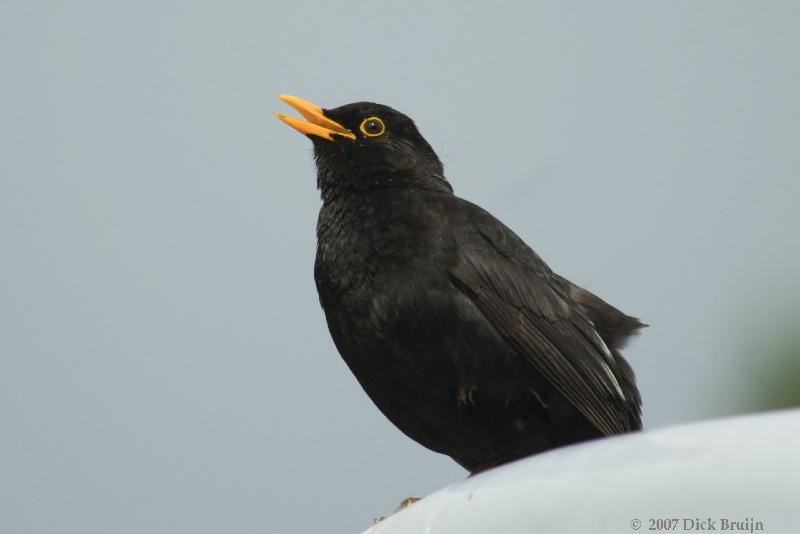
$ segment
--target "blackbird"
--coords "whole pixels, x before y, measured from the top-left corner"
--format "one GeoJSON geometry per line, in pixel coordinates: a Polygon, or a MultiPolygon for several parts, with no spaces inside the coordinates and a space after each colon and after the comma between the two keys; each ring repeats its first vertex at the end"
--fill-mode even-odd
{"type": "Polygon", "coordinates": [[[280,99],[295,109],[305,120],[276,113],[277,118],[312,139],[322,204],[317,225],[317,248],[314,277],[332,339],[347,365],[380,411],[407,436],[432,450],[449,456],[472,474],[479,471],[555,447],[641,429],[641,401],[631,368],[619,351],[644,324],[555,273],[519,236],[481,207],[454,195],[439,158],[409,117],[385,105],[362,101],[327,110],[294,96],[281,95],[280,99]]]}

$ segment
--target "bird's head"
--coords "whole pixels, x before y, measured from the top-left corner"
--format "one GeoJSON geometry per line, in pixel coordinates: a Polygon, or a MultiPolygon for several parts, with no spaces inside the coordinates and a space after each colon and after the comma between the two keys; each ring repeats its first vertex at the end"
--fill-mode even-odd
{"type": "Polygon", "coordinates": [[[318,186],[323,192],[330,187],[343,187],[361,190],[393,187],[402,187],[448,191],[452,190],[443,175],[443,167],[436,153],[418,131],[413,121],[405,115],[387,106],[368,102],[358,102],[331,109],[323,109],[303,99],[287,95],[277,97],[297,110],[305,120],[276,113],[277,118],[310,138],[314,146],[314,154],[318,172],[318,186]]]}

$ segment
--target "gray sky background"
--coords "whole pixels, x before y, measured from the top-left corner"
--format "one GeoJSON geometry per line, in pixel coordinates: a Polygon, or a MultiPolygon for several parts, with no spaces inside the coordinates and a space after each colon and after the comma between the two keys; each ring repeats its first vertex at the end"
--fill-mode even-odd
{"type": "Polygon", "coordinates": [[[800,120],[800,4],[793,2],[575,2],[482,4],[245,2],[5,2],[0,3],[0,419],[0,532],[11,534],[357,532],[408,495],[424,495],[466,475],[451,459],[426,451],[393,428],[372,405],[335,351],[319,308],[312,275],[318,197],[309,142],[272,117],[271,111],[287,111],[274,95],[291,92],[328,108],[361,99],[385,103],[409,114],[439,153],[458,194],[483,205],[517,231],[554,269],[652,325],[626,352],[638,373],[648,428],[733,413],[751,372],[768,361],[772,341],[795,329],[798,311],[800,120]]]}

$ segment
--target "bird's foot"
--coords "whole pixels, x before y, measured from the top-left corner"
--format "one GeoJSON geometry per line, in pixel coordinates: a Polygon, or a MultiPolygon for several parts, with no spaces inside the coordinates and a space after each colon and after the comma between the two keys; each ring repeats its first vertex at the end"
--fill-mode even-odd
{"type": "MultiPolygon", "coordinates": [[[[419,498],[413,497],[409,497],[402,500],[400,504],[399,504],[392,513],[396,513],[405,509],[417,501],[422,500],[419,498]]],[[[381,516],[373,519],[373,524],[377,524],[384,520],[386,516],[381,516]]]]}
{"type": "Polygon", "coordinates": [[[413,497],[404,498],[394,511],[394,513],[398,512],[405,509],[414,503],[420,500],[420,498],[413,497]]]}

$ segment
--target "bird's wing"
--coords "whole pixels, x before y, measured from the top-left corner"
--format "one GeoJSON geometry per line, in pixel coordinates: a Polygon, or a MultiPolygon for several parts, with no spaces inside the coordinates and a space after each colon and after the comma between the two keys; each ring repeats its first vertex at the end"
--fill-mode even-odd
{"type": "Polygon", "coordinates": [[[611,435],[631,430],[635,425],[629,413],[631,406],[614,372],[617,367],[615,358],[592,325],[546,265],[519,237],[489,214],[475,205],[468,204],[469,223],[460,237],[457,258],[448,271],[451,280],[476,306],[504,339],[521,355],[527,359],[582,413],[604,434],[611,435]]]}
{"type": "Polygon", "coordinates": [[[576,285],[554,273],[555,278],[558,284],[567,289],[573,301],[577,304],[581,311],[591,322],[607,346],[613,351],[622,349],[632,336],[637,334],[639,330],[647,326],[635,317],[629,316],[617,309],[589,291],[576,285]]]}

